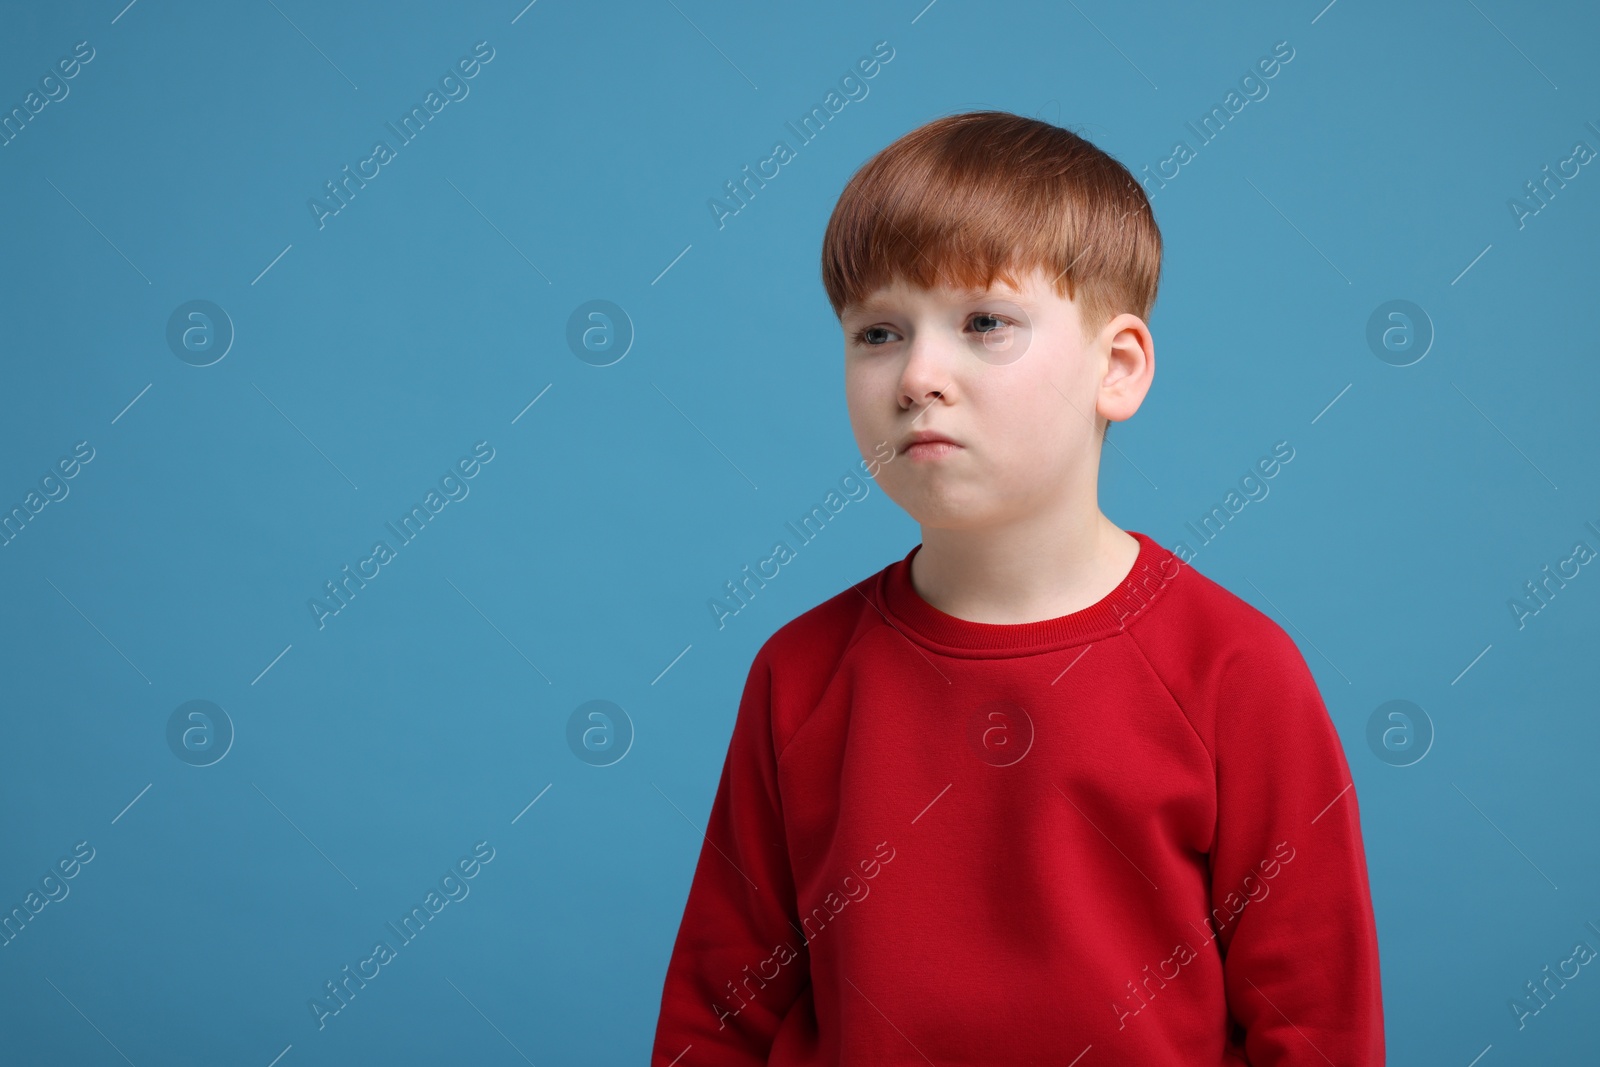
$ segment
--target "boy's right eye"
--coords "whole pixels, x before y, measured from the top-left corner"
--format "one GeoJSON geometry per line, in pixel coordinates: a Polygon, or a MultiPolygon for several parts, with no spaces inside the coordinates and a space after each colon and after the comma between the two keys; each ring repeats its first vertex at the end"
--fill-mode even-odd
{"type": "Polygon", "coordinates": [[[886,327],[878,326],[868,326],[856,332],[853,339],[856,344],[864,344],[870,346],[879,346],[888,340],[874,340],[881,334],[891,334],[895,332],[886,327]]]}

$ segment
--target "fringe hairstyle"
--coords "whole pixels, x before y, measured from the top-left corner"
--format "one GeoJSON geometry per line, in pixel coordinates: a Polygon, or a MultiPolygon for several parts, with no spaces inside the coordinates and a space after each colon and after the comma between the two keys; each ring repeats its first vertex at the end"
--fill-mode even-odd
{"type": "Polygon", "coordinates": [[[1021,275],[1042,267],[1057,293],[1076,302],[1086,340],[1118,313],[1129,312],[1147,320],[1156,298],[1163,244],[1147,196],[1124,165],[1079,135],[1045,121],[988,109],[945,116],[912,130],[881,150],[853,175],[836,203],[823,237],[821,278],[836,316],[899,277],[924,288],[982,289],[999,279],[1017,288],[1021,275]]]}

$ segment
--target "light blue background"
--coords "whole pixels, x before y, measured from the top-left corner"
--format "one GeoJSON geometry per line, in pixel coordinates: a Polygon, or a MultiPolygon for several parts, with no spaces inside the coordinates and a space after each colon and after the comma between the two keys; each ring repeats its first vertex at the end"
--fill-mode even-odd
{"type": "Polygon", "coordinates": [[[1157,161],[1280,40],[1295,57],[1152,201],[1166,242],[1154,391],[1104,454],[1101,506],[1114,521],[1172,546],[1280,439],[1296,456],[1194,564],[1272,616],[1300,643],[1346,745],[1364,818],[1393,1064],[1572,1062],[1600,1033],[1600,976],[1589,966],[1519,1032],[1507,1002],[1600,924],[1600,852],[1595,837],[1597,568],[1586,567],[1520,630],[1506,602],[1581,540],[1600,549],[1596,430],[1596,167],[1586,166],[1520,229],[1507,203],[1582,140],[1600,149],[1595,16],[1575,3],[1525,10],[1501,1],[1128,7],[1106,3],[762,4],[706,2],[317,5],[291,0],[214,3],[7,4],[0,34],[0,110],[10,111],[82,39],[96,55],[0,155],[6,253],[0,259],[0,504],[8,511],[81,439],[96,455],[0,554],[5,613],[0,908],[13,908],[80,839],[96,856],[0,955],[0,1059],[25,1064],[646,1063],[664,974],[750,658],[780,624],[906,554],[919,531],[874,485],[719,631],[707,604],[858,463],[843,401],[841,339],[818,279],[819,240],[835,199],[855,167],[906,130],[951,111],[996,107],[1069,125],[1138,171],[1157,161]],[[470,888],[320,1031],[307,1004],[482,839],[496,850],[470,888]],[[320,631],[306,603],[483,439],[496,458],[320,631]],[[495,59],[324,228],[306,205],[481,40],[495,59]],[[895,58],[721,230],[706,203],[884,39],[895,58]],[[191,367],[164,340],[172,311],[193,298],[220,304],[238,332],[225,359],[191,367]],[[237,733],[225,759],[197,769],[167,747],[167,719],[194,698],[224,707],[237,733]],[[1437,334],[1425,359],[1396,368],[1367,347],[1368,316],[1393,298],[1420,304],[1437,334]],[[1420,704],[1437,734],[1425,759],[1395,768],[1367,746],[1368,718],[1391,698],[1420,704]],[[567,347],[568,317],[594,298],[620,305],[637,334],[625,359],[597,368],[567,347]],[[636,735],[623,760],[595,768],[568,748],[568,717],[594,698],[625,708],[636,735]]]}

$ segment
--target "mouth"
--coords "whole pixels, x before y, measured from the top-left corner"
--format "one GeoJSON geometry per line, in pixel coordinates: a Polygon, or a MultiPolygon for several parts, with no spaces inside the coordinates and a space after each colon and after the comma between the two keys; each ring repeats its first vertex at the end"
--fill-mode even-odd
{"type": "Polygon", "coordinates": [[[916,443],[909,447],[906,452],[907,457],[915,461],[924,461],[935,460],[949,456],[961,450],[961,446],[949,442],[937,441],[936,442],[916,443]]]}
{"type": "Polygon", "coordinates": [[[962,446],[945,436],[934,431],[917,431],[906,443],[904,451],[908,458],[915,460],[935,460],[949,456],[961,450],[962,446]]]}

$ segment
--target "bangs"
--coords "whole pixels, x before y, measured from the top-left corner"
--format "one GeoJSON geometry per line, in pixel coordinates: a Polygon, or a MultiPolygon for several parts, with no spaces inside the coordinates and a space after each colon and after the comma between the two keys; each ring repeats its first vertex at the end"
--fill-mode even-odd
{"type": "Polygon", "coordinates": [[[1046,122],[989,110],[944,117],[907,134],[878,153],[851,178],[834,209],[823,239],[822,279],[836,317],[898,278],[921,287],[980,291],[1000,280],[1016,288],[1033,269],[1042,270],[1058,295],[1076,300],[1087,333],[1122,311],[1148,318],[1158,283],[1161,241],[1146,195],[1122,165],[1081,137],[1046,122]]]}

